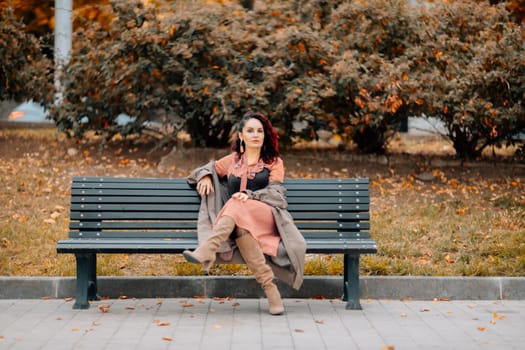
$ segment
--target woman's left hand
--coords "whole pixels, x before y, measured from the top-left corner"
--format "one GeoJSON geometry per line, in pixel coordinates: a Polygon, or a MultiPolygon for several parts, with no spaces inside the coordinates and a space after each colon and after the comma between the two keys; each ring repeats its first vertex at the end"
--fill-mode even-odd
{"type": "Polygon", "coordinates": [[[232,198],[240,200],[243,202],[247,201],[249,198],[248,194],[247,194],[243,192],[237,192],[232,195],[232,198]]]}

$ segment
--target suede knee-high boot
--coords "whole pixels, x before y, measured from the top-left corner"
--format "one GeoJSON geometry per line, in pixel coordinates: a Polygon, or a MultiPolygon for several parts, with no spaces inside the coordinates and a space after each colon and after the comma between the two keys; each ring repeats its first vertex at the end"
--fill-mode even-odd
{"type": "Polygon", "coordinates": [[[250,233],[244,230],[238,230],[237,234],[236,243],[239,248],[241,254],[247,265],[254,275],[258,283],[260,284],[264,291],[268,300],[269,308],[269,313],[273,315],[278,315],[283,314],[284,308],[278,288],[273,282],[274,276],[273,271],[267,263],[263,253],[258,243],[250,233]]]}
{"type": "Polygon", "coordinates": [[[211,266],[216,260],[216,253],[221,244],[226,241],[235,228],[235,222],[230,216],[222,216],[214,226],[213,231],[206,241],[202,243],[192,252],[188,250],[183,251],[183,255],[187,261],[193,263],[201,263],[203,266],[203,270],[208,271],[211,266]]]}

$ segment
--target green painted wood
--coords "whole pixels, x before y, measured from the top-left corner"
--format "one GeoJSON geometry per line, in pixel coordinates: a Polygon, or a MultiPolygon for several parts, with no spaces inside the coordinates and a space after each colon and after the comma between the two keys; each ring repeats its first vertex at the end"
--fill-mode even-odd
{"type": "MultiPolygon", "coordinates": [[[[187,249],[195,249],[198,243],[196,232],[200,198],[194,189],[186,183],[186,179],[147,178],[74,177],[71,190],[70,229],[69,238],[57,242],[57,253],[75,253],[77,266],[76,302],[73,307],[77,309],[89,309],[89,300],[97,300],[96,254],[103,253],[156,253],[181,253],[187,249]]],[[[370,214],[369,179],[287,179],[285,183],[289,211],[307,243],[307,253],[344,254],[343,300],[347,301],[347,308],[359,310],[359,254],[377,253],[376,242],[370,238],[370,214]]]]}

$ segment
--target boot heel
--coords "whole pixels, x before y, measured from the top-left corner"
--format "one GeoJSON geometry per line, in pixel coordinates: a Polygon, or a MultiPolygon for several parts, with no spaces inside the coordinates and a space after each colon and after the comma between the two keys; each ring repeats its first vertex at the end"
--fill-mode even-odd
{"type": "Polygon", "coordinates": [[[277,286],[273,283],[264,290],[268,300],[269,309],[269,313],[272,315],[282,315],[284,312],[284,306],[277,286]]]}
{"type": "Polygon", "coordinates": [[[208,273],[210,268],[213,263],[213,261],[209,260],[202,261],[192,252],[188,250],[184,250],[186,251],[183,251],[183,255],[186,260],[191,263],[200,264],[202,264],[202,270],[206,273],[208,273]]]}
{"type": "Polygon", "coordinates": [[[183,255],[187,262],[194,263],[200,263],[200,261],[195,257],[194,257],[192,252],[188,250],[184,250],[186,251],[183,251],[183,255]]]}

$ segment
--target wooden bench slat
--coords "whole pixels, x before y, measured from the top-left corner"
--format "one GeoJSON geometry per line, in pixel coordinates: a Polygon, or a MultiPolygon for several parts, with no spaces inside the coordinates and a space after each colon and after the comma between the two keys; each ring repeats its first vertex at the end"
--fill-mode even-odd
{"type": "Polygon", "coordinates": [[[164,212],[182,212],[186,211],[197,212],[200,205],[196,203],[191,204],[163,204],[159,203],[155,204],[130,204],[126,203],[118,204],[89,204],[73,203],[70,210],[87,212],[92,211],[104,212],[105,211],[134,211],[143,212],[147,211],[164,212]]]}
{"type": "MultiPolygon", "coordinates": [[[[176,241],[180,239],[190,239],[197,240],[197,233],[195,229],[183,231],[169,230],[153,230],[147,231],[131,230],[124,230],[122,229],[117,231],[83,230],[71,230],[68,237],[72,239],[95,238],[102,240],[113,239],[127,239],[140,238],[145,240],[159,238],[176,241]]],[[[302,233],[306,240],[335,240],[344,239],[365,238],[369,238],[369,233],[366,231],[321,231],[323,230],[309,231],[305,230],[302,233]]]]}
{"type": "MultiPolygon", "coordinates": [[[[97,221],[104,220],[127,220],[131,219],[144,220],[174,220],[175,218],[174,212],[157,212],[153,211],[149,212],[123,212],[119,211],[111,212],[84,212],[76,210],[70,213],[70,219],[75,220],[97,221]]],[[[198,213],[194,211],[190,211],[186,212],[176,212],[176,220],[186,220],[197,219],[198,213]]]]}
{"type": "MultiPolygon", "coordinates": [[[[179,212],[190,211],[194,212],[198,211],[199,204],[148,204],[129,204],[125,203],[119,204],[91,204],[71,203],[71,211],[81,211],[85,212],[96,211],[103,213],[104,212],[126,211],[143,212],[149,211],[160,212],[179,212]]],[[[311,203],[303,204],[293,203],[288,206],[288,210],[292,212],[297,211],[308,211],[312,212],[323,211],[366,211],[370,209],[368,203],[350,204],[319,204],[311,203]]]]}
{"type": "MultiPolygon", "coordinates": [[[[157,198],[169,197],[194,198],[200,201],[200,198],[194,189],[179,189],[175,190],[171,189],[110,189],[76,189],[71,192],[73,202],[78,201],[84,198],[87,200],[96,200],[100,198],[114,199],[128,197],[135,198],[153,197],[157,198]]],[[[311,191],[303,190],[301,191],[288,191],[285,197],[289,200],[298,198],[302,200],[308,200],[313,201],[317,198],[349,197],[368,198],[370,193],[365,190],[337,190],[311,191]]]]}
{"type": "MultiPolygon", "coordinates": [[[[70,229],[91,230],[95,230],[99,231],[120,229],[121,230],[139,229],[148,230],[172,230],[183,229],[181,230],[191,229],[195,230],[197,226],[197,221],[146,221],[140,220],[142,221],[98,221],[88,222],[70,221],[70,229]]],[[[369,229],[369,222],[363,222],[350,221],[346,222],[323,221],[295,221],[296,226],[301,230],[352,230],[369,229]]]]}
{"type": "MultiPolygon", "coordinates": [[[[73,183],[77,182],[84,183],[110,183],[114,182],[119,183],[182,183],[186,184],[187,180],[184,178],[152,178],[144,177],[140,178],[132,177],[107,177],[85,176],[75,176],[73,179],[73,183]]],[[[284,183],[296,184],[294,183],[304,184],[306,181],[308,184],[329,183],[356,183],[369,184],[369,178],[311,178],[307,179],[301,178],[286,178],[284,183]]]]}
{"type": "MultiPolygon", "coordinates": [[[[113,239],[100,240],[87,238],[88,239],[70,239],[61,243],[57,248],[59,253],[64,253],[72,251],[83,251],[114,253],[118,252],[125,253],[180,253],[186,249],[194,249],[197,244],[197,240],[187,240],[173,241],[156,239],[136,239],[138,240],[129,239],[125,240],[113,239]]],[[[307,247],[307,253],[319,253],[323,254],[330,253],[343,253],[357,250],[361,253],[373,253],[377,249],[374,241],[365,239],[361,240],[353,239],[354,240],[326,241],[313,241],[307,247]]]]}
{"type": "Polygon", "coordinates": [[[72,204],[97,204],[95,205],[104,204],[117,204],[121,203],[128,204],[176,204],[180,203],[189,204],[196,204],[200,206],[200,198],[195,196],[187,197],[189,196],[155,196],[152,195],[148,196],[143,196],[139,197],[135,196],[102,196],[76,197],[72,198],[72,204]]]}
{"type": "Polygon", "coordinates": [[[167,196],[190,197],[194,197],[199,198],[199,196],[194,189],[189,188],[171,189],[123,189],[119,188],[115,189],[103,189],[81,188],[76,188],[71,191],[73,198],[105,196],[151,196],[160,197],[167,196]]]}
{"type": "MultiPolygon", "coordinates": [[[[134,212],[105,212],[101,213],[95,212],[88,212],[72,211],[69,218],[73,220],[94,221],[117,219],[122,220],[134,219],[139,220],[174,220],[175,218],[173,212],[144,212],[140,213],[134,212]]],[[[360,211],[338,213],[334,211],[330,212],[314,212],[305,211],[301,212],[293,212],[292,215],[295,220],[306,220],[314,218],[320,220],[332,220],[336,219],[345,220],[361,220],[369,220],[369,213],[360,211]]],[[[186,220],[197,219],[198,213],[194,212],[178,212],[176,219],[179,220],[186,220]]]]}
{"type": "Polygon", "coordinates": [[[290,212],[309,211],[314,212],[322,211],[326,211],[343,212],[347,211],[352,212],[361,212],[369,210],[369,203],[361,203],[359,204],[319,204],[321,205],[313,204],[292,204],[287,207],[290,212]]]}
{"type": "MultiPolygon", "coordinates": [[[[134,204],[175,204],[179,203],[200,205],[200,198],[193,196],[189,197],[185,196],[155,196],[151,195],[142,197],[132,196],[105,196],[73,197],[71,203],[74,204],[113,204],[117,203],[134,204]]],[[[344,204],[369,203],[368,197],[364,196],[338,196],[337,200],[334,200],[334,197],[287,197],[287,201],[289,205],[296,204],[313,204],[340,203],[344,204]]]]}

